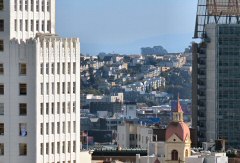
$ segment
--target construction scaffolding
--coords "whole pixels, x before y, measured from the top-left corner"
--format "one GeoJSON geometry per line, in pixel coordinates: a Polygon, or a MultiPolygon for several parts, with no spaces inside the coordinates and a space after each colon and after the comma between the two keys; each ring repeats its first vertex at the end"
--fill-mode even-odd
{"type": "Polygon", "coordinates": [[[240,17],[240,0],[198,0],[198,5],[196,19],[194,38],[204,38],[205,36],[205,25],[208,24],[240,24],[239,15],[240,17]]]}

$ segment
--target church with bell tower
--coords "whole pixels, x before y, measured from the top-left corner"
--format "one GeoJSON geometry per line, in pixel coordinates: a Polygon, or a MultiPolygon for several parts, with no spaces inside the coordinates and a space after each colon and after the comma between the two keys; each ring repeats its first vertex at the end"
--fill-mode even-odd
{"type": "Polygon", "coordinates": [[[173,112],[173,118],[172,122],[170,122],[166,130],[165,143],[165,161],[166,163],[185,162],[185,158],[190,156],[191,154],[191,145],[190,132],[189,128],[186,123],[184,123],[183,117],[183,113],[180,102],[179,97],[178,98],[177,107],[176,112],[173,112]]]}

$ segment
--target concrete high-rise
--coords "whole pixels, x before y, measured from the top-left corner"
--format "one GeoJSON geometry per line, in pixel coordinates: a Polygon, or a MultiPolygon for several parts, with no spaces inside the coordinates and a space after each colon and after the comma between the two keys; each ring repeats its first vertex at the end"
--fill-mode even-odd
{"type": "Polygon", "coordinates": [[[79,153],[80,149],[80,46],[79,38],[62,38],[55,34],[55,0],[0,0],[0,163],[66,163],[80,163],[79,153]]]}
{"type": "Polygon", "coordinates": [[[240,16],[238,0],[218,0],[214,1],[208,0],[199,0],[198,5],[198,10],[196,24],[195,37],[203,39],[200,44],[194,43],[193,46],[193,90],[192,94],[193,112],[193,127],[198,129],[198,142],[208,141],[216,139],[225,139],[229,147],[240,147],[240,132],[239,128],[240,124],[240,95],[240,85],[239,83],[240,75],[239,71],[240,67],[240,28],[238,16],[240,16]]]}

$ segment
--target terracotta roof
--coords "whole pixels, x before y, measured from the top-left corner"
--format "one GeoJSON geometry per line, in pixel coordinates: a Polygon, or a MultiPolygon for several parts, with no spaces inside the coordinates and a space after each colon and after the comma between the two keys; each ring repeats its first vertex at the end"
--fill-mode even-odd
{"type": "Polygon", "coordinates": [[[159,163],[161,162],[157,159],[159,158],[157,158],[154,163],[159,163]]]}
{"type": "Polygon", "coordinates": [[[171,122],[168,126],[166,130],[166,134],[165,137],[167,141],[173,134],[174,134],[179,137],[182,141],[186,141],[187,136],[191,137],[190,136],[190,131],[188,126],[183,122],[171,122]]]}

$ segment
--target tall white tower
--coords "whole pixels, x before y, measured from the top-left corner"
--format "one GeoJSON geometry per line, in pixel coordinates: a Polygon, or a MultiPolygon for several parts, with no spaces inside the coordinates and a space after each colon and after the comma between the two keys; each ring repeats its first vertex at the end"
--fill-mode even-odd
{"type": "Polygon", "coordinates": [[[55,0],[0,0],[0,163],[79,163],[80,141],[80,43],[79,39],[75,38],[68,39],[59,37],[55,33],[55,0]]]}

